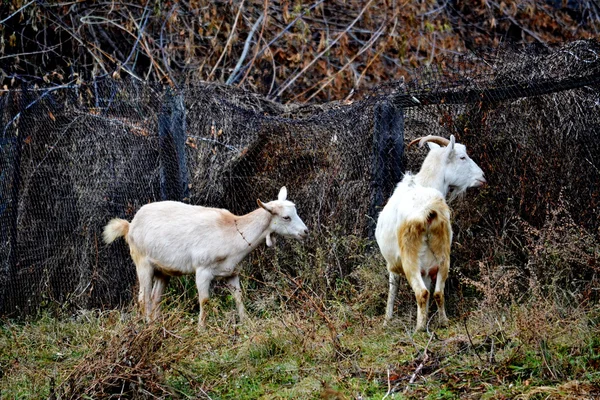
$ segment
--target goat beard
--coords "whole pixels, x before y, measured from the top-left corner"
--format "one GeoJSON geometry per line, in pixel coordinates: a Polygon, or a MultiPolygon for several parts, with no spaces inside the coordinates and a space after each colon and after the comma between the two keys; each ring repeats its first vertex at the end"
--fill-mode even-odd
{"type": "Polygon", "coordinates": [[[453,201],[458,198],[463,198],[466,191],[466,189],[455,186],[450,186],[449,189],[447,196],[447,203],[449,203],[453,201]]]}
{"type": "Polygon", "coordinates": [[[276,242],[275,237],[270,236],[273,234],[269,233],[266,236],[266,243],[267,247],[272,247],[276,242]]]}

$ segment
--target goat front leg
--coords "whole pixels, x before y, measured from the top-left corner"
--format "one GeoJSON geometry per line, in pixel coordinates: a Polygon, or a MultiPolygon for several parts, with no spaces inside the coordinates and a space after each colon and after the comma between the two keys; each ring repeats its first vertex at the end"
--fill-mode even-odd
{"type": "Polygon", "coordinates": [[[389,271],[389,289],[386,310],[384,325],[385,326],[391,321],[393,314],[395,300],[399,286],[399,282],[400,276],[396,273],[389,271]]]}
{"type": "Polygon", "coordinates": [[[209,298],[209,294],[210,284],[213,278],[213,276],[211,272],[207,270],[201,269],[196,270],[196,283],[199,299],[200,310],[199,317],[198,328],[204,328],[206,323],[206,306],[209,298]]]}
{"type": "Polygon", "coordinates": [[[241,323],[247,320],[247,315],[242,299],[242,292],[240,284],[239,275],[235,275],[227,279],[227,284],[232,293],[235,300],[237,310],[239,317],[241,323]]]}

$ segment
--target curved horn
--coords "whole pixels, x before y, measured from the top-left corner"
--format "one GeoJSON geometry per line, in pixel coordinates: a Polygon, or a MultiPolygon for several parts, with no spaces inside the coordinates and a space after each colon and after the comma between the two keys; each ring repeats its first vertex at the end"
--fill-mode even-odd
{"type": "Polygon", "coordinates": [[[427,136],[415,139],[409,143],[407,148],[409,148],[413,145],[418,142],[419,143],[419,147],[423,147],[423,145],[427,142],[432,142],[438,144],[442,146],[447,146],[450,144],[450,140],[447,139],[439,136],[429,135],[427,136]]]}

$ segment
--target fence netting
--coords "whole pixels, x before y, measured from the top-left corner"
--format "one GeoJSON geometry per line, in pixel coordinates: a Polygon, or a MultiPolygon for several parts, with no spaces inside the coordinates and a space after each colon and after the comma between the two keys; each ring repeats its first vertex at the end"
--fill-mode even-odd
{"type": "MultiPolygon", "coordinates": [[[[564,258],[573,285],[594,279],[599,258],[600,148],[598,133],[600,122],[600,47],[596,41],[581,41],[554,48],[533,47],[475,56],[460,56],[460,62],[429,67],[404,82],[390,82],[359,99],[317,105],[279,104],[252,93],[224,85],[201,83],[175,88],[141,82],[105,80],[65,87],[37,88],[3,91],[0,101],[0,315],[26,315],[50,303],[82,308],[111,307],[130,302],[136,281],[135,270],[124,241],[106,247],[101,240],[102,227],[114,216],[131,220],[138,209],[146,203],[168,199],[228,209],[238,215],[256,209],[256,199],[271,201],[285,184],[301,216],[313,234],[305,245],[308,252],[329,234],[371,238],[377,214],[406,170],[417,171],[426,151],[413,148],[406,150],[404,144],[418,136],[454,134],[485,172],[489,185],[453,203],[455,242],[452,261],[467,275],[483,261],[498,265],[529,266],[533,273],[545,273],[540,265],[537,272],[529,257],[544,251],[544,243],[579,243],[564,258]]],[[[351,273],[352,263],[331,272],[343,278],[351,273]]]]}

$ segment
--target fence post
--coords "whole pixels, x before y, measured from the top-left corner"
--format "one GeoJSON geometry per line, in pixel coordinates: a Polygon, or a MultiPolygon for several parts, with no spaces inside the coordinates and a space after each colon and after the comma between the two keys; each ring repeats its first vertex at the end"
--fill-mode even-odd
{"type": "Polygon", "coordinates": [[[404,115],[403,108],[394,104],[391,100],[386,99],[376,104],[374,111],[373,146],[372,181],[372,191],[373,195],[369,209],[369,219],[368,234],[370,238],[374,237],[377,218],[385,202],[392,193],[397,183],[401,180],[405,169],[402,158],[404,150],[404,115]]]}
{"type": "Polygon", "coordinates": [[[185,201],[189,200],[188,177],[185,150],[186,132],[184,99],[183,94],[173,94],[172,89],[168,88],[165,94],[160,115],[158,119],[160,175],[161,196],[162,200],[168,200],[185,201]]]}
{"type": "Polygon", "coordinates": [[[11,190],[13,179],[11,168],[14,167],[13,155],[14,151],[14,139],[7,137],[6,132],[6,122],[4,117],[8,112],[7,107],[12,101],[12,96],[13,92],[8,92],[4,98],[3,104],[0,104],[0,127],[3,133],[0,139],[0,228],[0,265],[0,315],[4,315],[6,302],[5,295],[9,281],[9,275],[13,267],[13,255],[14,251],[13,242],[13,222],[16,218],[13,218],[12,197],[13,190],[11,190]]]}
{"type": "MultiPolygon", "coordinates": [[[[5,106],[0,108],[0,122],[2,129],[2,136],[0,143],[2,147],[1,152],[7,154],[4,158],[3,174],[0,178],[0,197],[2,201],[0,213],[5,215],[4,219],[0,214],[0,220],[7,221],[8,229],[1,236],[1,245],[8,253],[4,265],[4,273],[0,275],[0,315],[7,315],[10,308],[17,304],[16,293],[11,293],[11,285],[14,284],[18,266],[18,236],[17,227],[19,200],[19,193],[21,177],[21,149],[25,132],[13,128],[11,133],[7,134],[10,124],[20,124],[27,117],[23,115],[26,111],[30,97],[27,89],[24,85],[20,93],[18,113],[22,115],[18,119],[7,123],[4,117],[8,111],[8,120],[13,116],[9,111],[15,111],[13,106],[7,110],[5,106]],[[9,163],[10,167],[5,169],[9,163]],[[11,299],[10,303],[6,299],[11,299]],[[9,198],[5,198],[7,194],[9,198]]],[[[6,104],[14,104],[14,97],[15,91],[11,91],[5,96],[6,104]]]]}

